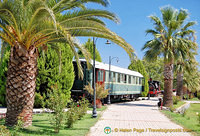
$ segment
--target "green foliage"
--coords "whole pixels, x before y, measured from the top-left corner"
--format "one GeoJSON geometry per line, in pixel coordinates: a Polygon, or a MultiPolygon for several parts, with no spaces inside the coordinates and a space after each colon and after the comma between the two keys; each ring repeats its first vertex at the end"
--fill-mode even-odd
{"type": "Polygon", "coordinates": [[[142,92],[142,96],[147,96],[147,95],[149,91],[149,87],[148,82],[149,77],[145,68],[145,66],[144,66],[142,61],[140,60],[134,60],[136,61],[132,61],[130,65],[129,64],[128,69],[136,71],[140,73],[144,76],[144,82],[143,83],[144,87],[144,91],[142,92]]]}
{"type": "Polygon", "coordinates": [[[19,117],[18,118],[17,124],[14,126],[14,130],[11,134],[14,136],[23,136],[21,133],[20,135],[21,129],[23,129],[24,125],[23,118],[19,117]]]}
{"type": "Polygon", "coordinates": [[[170,106],[169,109],[172,113],[173,112],[175,111],[175,107],[174,106],[170,106]]]}
{"type": "Polygon", "coordinates": [[[78,110],[79,107],[77,107],[77,104],[73,103],[71,103],[70,107],[67,112],[66,115],[66,123],[65,123],[67,128],[72,128],[74,123],[79,119],[79,115],[78,110]]]}
{"type": "Polygon", "coordinates": [[[65,114],[64,111],[67,104],[69,100],[70,99],[68,95],[64,95],[66,94],[62,92],[60,84],[59,84],[52,86],[52,91],[49,92],[48,97],[49,97],[46,101],[47,108],[48,108],[54,112],[50,115],[50,121],[52,125],[53,126],[56,133],[59,133],[59,131],[63,123],[64,118],[65,114]]]}
{"type": "Polygon", "coordinates": [[[73,102],[71,103],[70,107],[67,112],[66,115],[66,123],[65,123],[67,128],[72,128],[74,123],[79,119],[79,120],[83,118],[83,117],[87,112],[87,111],[89,104],[88,100],[84,98],[81,99],[83,100],[79,100],[78,104],[73,102]]]}
{"type": "Polygon", "coordinates": [[[188,100],[189,98],[188,94],[184,94],[183,97],[183,99],[188,100]]]}
{"type": "MultiPolygon", "coordinates": [[[[106,98],[108,96],[109,92],[110,89],[105,89],[105,84],[100,84],[96,83],[96,99],[100,99],[99,100],[103,98],[106,98]]],[[[91,84],[88,82],[88,86],[87,84],[84,88],[84,90],[88,91],[89,94],[93,95],[94,94],[94,90],[91,84]]]]}
{"type": "Polygon", "coordinates": [[[83,98],[81,99],[83,100],[79,100],[78,114],[80,120],[85,114],[86,114],[88,109],[89,103],[89,101],[87,99],[83,98]]]}
{"type": "MultiPolygon", "coordinates": [[[[93,57],[93,49],[94,45],[93,47],[93,41],[89,38],[88,40],[83,46],[89,53],[91,57],[92,59],[93,57]]],[[[102,62],[102,61],[99,51],[98,52],[97,48],[95,48],[95,60],[101,62],[102,62]]],[[[79,56],[80,57],[84,58],[84,57],[83,53],[79,50],[78,52],[79,56]]]]}
{"type": "MultiPolygon", "coordinates": [[[[36,92],[39,93],[35,99],[36,102],[40,102],[41,98],[40,96],[44,97],[44,94],[47,94],[47,91],[49,88],[50,90],[52,85],[59,83],[63,92],[69,97],[70,97],[70,90],[73,84],[74,80],[74,76],[72,60],[73,56],[69,46],[65,44],[59,44],[59,48],[58,49],[54,49],[50,46],[48,46],[48,50],[46,52],[42,51],[40,52],[40,56],[38,59],[38,70],[37,83],[36,92]],[[59,57],[58,53],[58,50],[61,51],[61,55],[59,57]]],[[[36,103],[35,106],[41,106],[40,104],[36,103]]]]}
{"type": "Polygon", "coordinates": [[[0,125],[0,136],[11,136],[11,134],[7,128],[6,126],[0,125]]]}
{"type": "Polygon", "coordinates": [[[196,113],[199,125],[200,125],[200,114],[198,112],[196,113]]]}
{"type": "Polygon", "coordinates": [[[7,48],[4,54],[4,58],[3,56],[2,61],[0,67],[0,104],[2,104],[2,106],[6,106],[6,81],[7,77],[8,63],[10,54],[10,50],[11,49],[7,48]]]}
{"type": "Polygon", "coordinates": [[[163,58],[157,58],[157,60],[152,61],[148,61],[145,57],[143,60],[143,64],[150,79],[151,77],[153,80],[160,81],[160,87],[162,91],[164,88],[164,78],[163,73],[164,67],[163,62],[164,64],[163,58]]]}
{"type": "Polygon", "coordinates": [[[173,96],[173,104],[177,104],[180,100],[180,97],[178,96],[173,96]]]}
{"type": "Polygon", "coordinates": [[[200,92],[197,92],[197,98],[200,99],[200,92]]]}

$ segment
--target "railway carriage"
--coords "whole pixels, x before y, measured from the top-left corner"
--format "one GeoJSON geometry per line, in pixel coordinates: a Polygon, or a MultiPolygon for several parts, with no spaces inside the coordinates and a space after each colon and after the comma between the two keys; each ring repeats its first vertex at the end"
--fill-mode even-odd
{"type": "MultiPolygon", "coordinates": [[[[111,81],[109,85],[109,65],[104,63],[98,62],[96,60],[95,65],[96,83],[101,84],[105,84],[105,89],[111,88],[110,92],[111,100],[113,99],[122,98],[128,98],[133,99],[139,97],[139,96],[143,90],[143,77],[139,72],[133,71],[115,66],[111,65],[110,72],[111,70],[111,81]]],[[[73,100],[74,99],[78,99],[78,97],[83,96],[84,96],[88,97],[89,95],[83,88],[85,87],[84,86],[88,84],[88,82],[92,85],[93,70],[87,68],[86,62],[85,58],[80,60],[82,66],[84,75],[83,79],[79,79],[77,74],[78,72],[77,65],[75,61],[73,62],[75,74],[75,80],[71,91],[73,100]]],[[[90,64],[93,64],[92,60],[90,64]]]]}

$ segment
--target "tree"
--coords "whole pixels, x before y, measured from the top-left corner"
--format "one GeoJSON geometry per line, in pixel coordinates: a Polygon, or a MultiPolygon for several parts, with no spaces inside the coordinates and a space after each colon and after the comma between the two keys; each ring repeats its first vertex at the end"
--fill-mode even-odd
{"type": "MultiPolygon", "coordinates": [[[[38,75],[36,81],[36,93],[39,93],[38,96],[45,94],[47,94],[47,90],[52,90],[52,86],[56,84],[57,84],[65,95],[69,97],[66,98],[70,98],[71,90],[74,80],[74,74],[72,61],[73,57],[72,53],[69,47],[64,44],[59,44],[52,46],[48,46],[48,47],[47,51],[41,50],[40,51],[40,56],[38,59],[38,75]],[[60,48],[55,48],[58,47],[60,48]],[[61,53],[60,55],[58,54],[61,53]],[[61,70],[60,68],[61,66],[61,70]]],[[[37,102],[35,106],[41,106],[37,102]]]]}
{"type": "MultiPolygon", "coordinates": [[[[195,22],[189,22],[177,35],[184,39],[189,40],[191,40],[191,42],[186,42],[188,43],[187,48],[184,48],[177,53],[180,55],[176,55],[179,57],[176,60],[175,70],[177,73],[177,84],[176,95],[180,97],[181,101],[183,97],[183,82],[184,70],[188,70],[189,73],[193,68],[191,68],[195,65],[191,64],[195,61],[195,56],[197,51],[197,47],[198,47],[196,43],[195,42],[195,38],[196,40],[194,33],[195,35],[195,31],[190,29],[187,29],[197,23],[195,22]],[[192,38],[193,36],[194,40],[192,42],[192,38]]],[[[184,47],[186,45],[181,45],[181,47],[184,47]]],[[[179,43],[182,44],[186,44],[184,43],[179,43]]]]}
{"type": "MultiPolygon", "coordinates": [[[[89,38],[87,42],[83,45],[86,50],[90,53],[91,58],[93,58],[93,41],[89,38]]],[[[102,60],[99,52],[96,48],[95,51],[95,60],[101,62],[102,62],[102,60]]],[[[79,50],[78,52],[79,56],[80,57],[84,57],[83,53],[79,50]]]]}
{"type": "Polygon", "coordinates": [[[149,87],[148,82],[149,77],[146,71],[145,66],[144,66],[142,61],[140,60],[134,60],[136,61],[132,61],[130,65],[129,64],[128,69],[136,71],[142,74],[144,78],[144,91],[142,92],[142,96],[146,97],[149,91],[149,87]]]}
{"type": "Polygon", "coordinates": [[[160,82],[160,88],[163,89],[164,87],[164,82],[163,78],[164,80],[163,74],[163,70],[164,68],[163,63],[163,59],[161,58],[156,59],[158,60],[152,61],[147,61],[144,57],[143,61],[142,61],[145,68],[150,79],[151,77],[152,79],[160,82]]]}
{"type": "Polygon", "coordinates": [[[183,39],[183,38],[177,36],[182,30],[182,28],[186,27],[188,23],[184,25],[185,21],[188,16],[188,12],[184,9],[176,10],[173,8],[169,6],[162,8],[161,9],[163,23],[157,16],[150,16],[150,18],[154,23],[154,29],[150,29],[146,30],[146,34],[151,34],[155,37],[151,40],[146,42],[142,50],[147,49],[145,53],[146,58],[150,59],[148,60],[153,60],[157,59],[158,56],[163,56],[164,58],[164,74],[163,72],[164,78],[164,97],[163,102],[164,106],[169,106],[173,105],[172,93],[173,85],[173,66],[176,59],[179,54],[180,50],[184,50],[186,51],[189,47],[191,41],[187,39],[183,39]]]}
{"type": "Polygon", "coordinates": [[[190,92],[194,92],[192,93],[197,92],[200,90],[200,83],[199,85],[200,81],[200,73],[197,66],[199,65],[196,61],[194,62],[192,62],[190,66],[190,70],[186,70],[184,71],[183,82],[183,86],[190,92]]]}
{"type": "Polygon", "coordinates": [[[0,70],[0,103],[2,106],[6,106],[6,81],[7,77],[8,63],[9,58],[10,54],[10,50],[8,46],[6,49],[1,50],[2,51],[4,50],[4,56],[1,61],[0,70]]]}
{"type": "Polygon", "coordinates": [[[32,123],[32,113],[34,101],[36,83],[38,48],[40,47],[44,47],[48,44],[57,43],[69,43],[66,45],[70,46],[70,50],[73,52],[78,63],[79,75],[83,74],[80,63],[78,60],[78,55],[75,48],[81,49],[87,60],[89,60],[87,52],[83,50],[75,40],[75,37],[82,36],[89,36],[105,38],[110,40],[122,47],[128,53],[130,57],[132,57],[133,48],[123,39],[108,29],[100,18],[106,18],[113,21],[118,22],[118,18],[114,14],[104,10],[88,9],[85,5],[86,3],[91,2],[107,6],[109,1],[105,0],[56,0],[7,0],[2,0],[0,3],[0,38],[5,42],[11,46],[11,49],[8,67],[6,89],[7,109],[5,125],[12,126],[17,125],[18,117],[23,118],[24,127],[30,126],[32,123]]]}

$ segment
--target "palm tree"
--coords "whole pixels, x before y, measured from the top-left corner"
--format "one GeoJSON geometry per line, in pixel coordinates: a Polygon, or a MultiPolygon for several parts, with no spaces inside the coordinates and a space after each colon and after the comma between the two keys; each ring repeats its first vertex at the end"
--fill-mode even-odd
{"type": "MultiPolygon", "coordinates": [[[[32,124],[32,114],[34,101],[36,82],[37,68],[38,48],[41,47],[45,48],[46,45],[60,42],[67,43],[74,54],[77,61],[78,59],[78,55],[75,48],[80,49],[85,56],[87,60],[89,59],[86,51],[79,46],[76,42],[75,37],[82,36],[91,36],[105,38],[114,42],[123,48],[128,53],[130,57],[133,55],[133,48],[123,39],[113,32],[106,28],[105,23],[99,18],[105,18],[117,22],[119,21],[116,15],[105,10],[87,9],[85,3],[92,2],[105,6],[109,5],[107,0],[0,0],[0,38],[11,46],[11,53],[9,61],[6,91],[7,102],[6,125],[11,126],[15,125],[18,121],[18,117],[22,117],[24,124],[24,128],[32,124]]],[[[82,68],[78,61],[78,67],[80,69],[82,68]]],[[[82,74],[81,69],[78,73],[82,74]]]]}
{"type": "MultiPolygon", "coordinates": [[[[180,97],[181,101],[183,97],[183,82],[184,70],[187,70],[189,73],[193,68],[191,67],[195,66],[193,64],[195,60],[196,51],[198,46],[197,45],[195,42],[196,38],[195,37],[195,31],[188,29],[190,27],[197,23],[195,22],[190,22],[185,25],[185,26],[178,34],[177,32],[177,36],[179,36],[184,39],[189,40],[191,40],[190,42],[188,41],[187,44],[189,45],[182,45],[180,46],[182,49],[180,50],[179,50],[176,61],[175,70],[177,73],[177,82],[176,95],[180,97]],[[192,42],[192,38],[192,37],[194,38],[192,42]],[[182,48],[183,47],[185,47],[184,46],[188,48],[182,48]]],[[[182,44],[186,44],[184,43],[179,43],[182,44]]]]}
{"type": "Polygon", "coordinates": [[[177,36],[185,26],[184,25],[185,20],[188,16],[187,11],[183,9],[179,10],[179,11],[169,6],[161,8],[162,18],[163,23],[157,16],[150,16],[150,18],[154,23],[154,29],[150,29],[146,30],[147,35],[148,34],[152,34],[154,37],[154,39],[147,41],[142,49],[142,50],[147,49],[144,56],[150,60],[154,60],[158,58],[158,56],[163,56],[164,58],[164,74],[163,72],[164,78],[164,95],[163,102],[164,106],[169,106],[173,105],[172,95],[173,83],[173,68],[174,62],[179,54],[179,51],[183,49],[188,51],[188,46],[191,41],[177,36]]]}
{"type": "Polygon", "coordinates": [[[200,73],[197,66],[199,65],[198,62],[194,61],[196,62],[193,62],[191,63],[190,70],[185,70],[184,73],[183,81],[183,85],[189,92],[193,92],[193,93],[200,90],[200,83],[199,85],[200,81],[200,73]]]}

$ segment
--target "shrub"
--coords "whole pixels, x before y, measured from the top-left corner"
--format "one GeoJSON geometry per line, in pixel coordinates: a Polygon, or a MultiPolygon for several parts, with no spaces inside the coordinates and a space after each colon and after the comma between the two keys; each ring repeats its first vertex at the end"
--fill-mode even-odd
{"type": "Polygon", "coordinates": [[[197,92],[197,98],[200,99],[200,92],[197,92]]]}
{"type": "MultiPolygon", "coordinates": [[[[109,90],[111,89],[105,89],[105,85],[103,84],[101,85],[96,83],[96,99],[100,99],[99,100],[103,98],[106,98],[109,93],[109,90]]],[[[93,95],[94,91],[90,83],[87,83],[89,84],[85,86],[84,89],[85,90],[87,90],[89,94],[93,95]]]]}
{"type": "Polygon", "coordinates": [[[87,112],[87,111],[89,104],[88,100],[84,98],[81,98],[83,99],[79,101],[78,112],[79,119],[81,119],[87,112]]]}
{"type": "Polygon", "coordinates": [[[184,109],[183,108],[182,115],[184,118],[185,116],[187,112],[187,111],[188,110],[184,109]]]}
{"type": "Polygon", "coordinates": [[[11,136],[10,132],[9,131],[6,126],[0,125],[0,136],[11,136]]]}
{"type": "Polygon", "coordinates": [[[70,107],[67,112],[66,115],[66,123],[65,123],[67,128],[72,128],[74,123],[79,119],[79,115],[78,110],[79,112],[78,108],[80,107],[76,107],[78,106],[74,103],[73,102],[70,106],[70,107]]]}
{"type": "Polygon", "coordinates": [[[200,126],[200,114],[198,112],[196,113],[199,123],[200,126]]]}
{"type": "Polygon", "coordinates": [[[37,107],[38,108],[42,106],[43,108],[44,97],[39,93],[35,92],[35,98],[34,107],[37,107]]]}
{"type": "Polygon", "coordinates": [[[183,98],[186,100],[188,100],[188,94],[184,94],[183,98]]]}
{"type": "Polygon", "coordinates": [[[179,100],[180,102],[180,97],[178,96],[173,96],[173,104],[177,104],[178,102],[179,100]]]}
{"type": "Polygon", "coordinates": [[[173,112],[175,111],[175,108],[172,106],[170,106],[169,109],[172,113],[173,112]]]}
{"type": "Polygon", "coordinates": [[[64,110],[68,102],[69,98],[67,97],[66,96],[61,90],[61,88],[59,84],[58,85],[54,85],[52,88],[52,90],[48,95],[49,98],[46,100],[46,104],[49,109],[53,111],[53,112],[50,116],[50,122],[54,128],[55,132],[58,133],[59,133],[59,131],[63,123],[64,115],[65,115],[64,110]]]}
{"type": "Polygon", "coordinates": [[[10,134],[13,136],[24,136],[21,134],[18,133],[21,132],[21,128],[22,130],[24,126],[23,118],[19,117],[18,118],[17,124],[14,126],[14,131],[10,134]]]}

